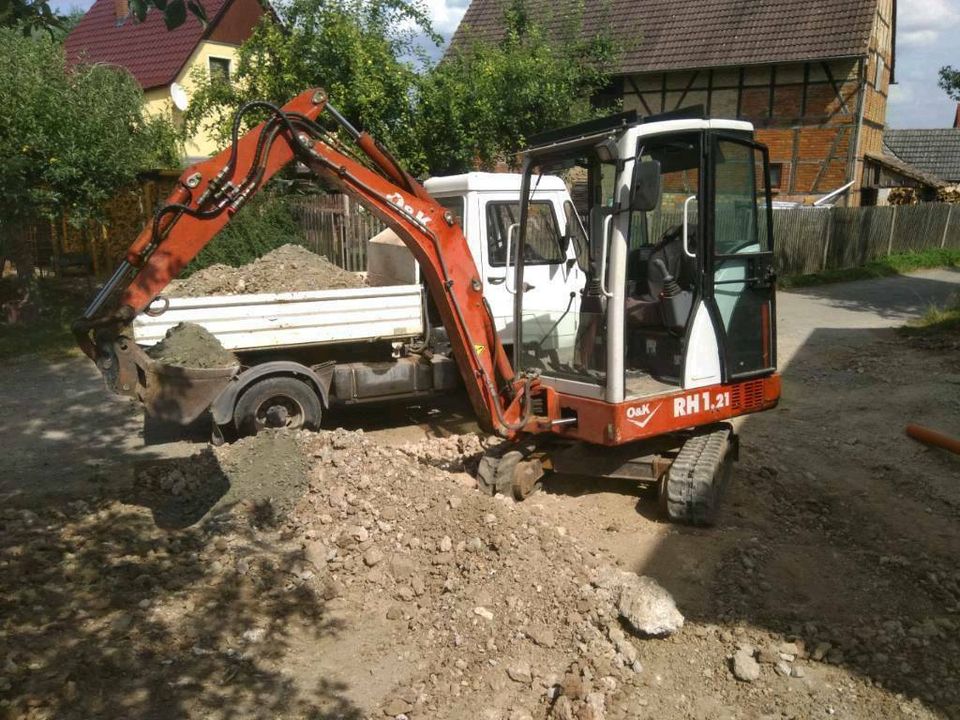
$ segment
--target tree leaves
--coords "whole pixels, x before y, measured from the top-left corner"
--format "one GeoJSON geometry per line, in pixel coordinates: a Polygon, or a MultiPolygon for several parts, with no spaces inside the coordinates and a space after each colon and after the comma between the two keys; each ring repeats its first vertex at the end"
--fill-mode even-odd
{"type": "MultiPolygon", "coordinates": [[[[178,27],[186,20],[187,14],[187,7],[184,0],[173,0],[160,9],[163,11],[165,24],[168,30],[178,27]]],[[[159,0],[153,0],[155,4],[159,0]]],[[[166,0],[160,0],[162,3],[166,0]]]]}
{"type": "Polygon", "coordinates": [[[939,74],[939,85],[947,94],[954,101],[960,102],[960,70],[956,70],[951,66],[945,66],[940,69],[939,74]]]}
{"type": "Polygon", "coordinates": [[[0,30],[0,103],[17,111],[0,115],[0,154],[8,160],[0,164],[0,224],[22,217],[53,217],[66,210],[72,222],[79,223],[100,213],[104,203],[143,170],[169,166],[179,160],[173,130],[166,122],[144,115],[142,90],[127,72],[101,65],[74,67],[67,71],[62,46],[45,35],[25,39],[13,28],[0,30]]]}

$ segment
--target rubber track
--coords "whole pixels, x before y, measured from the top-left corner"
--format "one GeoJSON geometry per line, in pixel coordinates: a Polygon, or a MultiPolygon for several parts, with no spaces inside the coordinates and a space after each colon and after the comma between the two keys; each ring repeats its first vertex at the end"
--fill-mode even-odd
{"type": "Polygon", "coordinates": [[[712,525],[715,521],[720,497],[723,489],[714,479],[722,481],[721,466],[729,449],[729,442],[732,431],[729,426],[713,432],[692,437],[685,443],[666,476],[666,508],[670,521],[700,526],[712,525]]]}

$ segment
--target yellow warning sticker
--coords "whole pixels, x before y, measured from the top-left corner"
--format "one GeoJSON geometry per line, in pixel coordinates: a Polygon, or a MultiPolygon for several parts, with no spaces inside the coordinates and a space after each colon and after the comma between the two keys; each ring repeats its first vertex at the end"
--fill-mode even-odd
{"type": "Polygon", "coordinates": [[[474,348],[477,355],[478,355],[482,354],[485,350],[485,346],[483,345],[475,344],[474,348]]]}

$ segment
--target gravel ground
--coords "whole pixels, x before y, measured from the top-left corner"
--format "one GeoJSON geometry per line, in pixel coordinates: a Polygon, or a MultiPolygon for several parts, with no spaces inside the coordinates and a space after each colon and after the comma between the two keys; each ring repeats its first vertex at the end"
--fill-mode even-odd
{"type": "MultiPolygon", "coordinates": [[[[953,275],[933,273],[781,296],[781,351],[786,393],[780,409],[742,421],[743,452],[717,529],[676,528],[657,521],[653,501],[627,485],[560,476],[522,505],[475,492],[471,472],[485,441],[473,435],[410,444],[422,431],[331,432],[286,439],[268,436],[194,454],[187,462],[155,459],[138,464],[133,482],[115,484],[102,470],[68,502],[30,503],[26,491],[0,510],[0,718],[105,717],[504,718],[960,718],[960,572],[960,465],[955,457],[918,446],[903,436],[903,425],[914,420],[948,431],[960,427],[960,368],[950,348],[916,347],[885,328],[923,310],[933,293],[957,288],[953,275]],[[636,632],[634,609],[653,606],[676,627],[663,638],[636,632]]],[[[70,444],[39,429],[34,437],[49,450],[44,472],[12,444],[11,468],[50,486],[85,455],[50,451],[70,444]]],[[[93,407],[84,397],[62,393],[46,417],[53,423],[61,407],[93,407]]],[[[111,442],[90,437],[83,447],[109,455],[111,442]]],[[[63,431],[103,424],[94,413],[63,431]]]]}

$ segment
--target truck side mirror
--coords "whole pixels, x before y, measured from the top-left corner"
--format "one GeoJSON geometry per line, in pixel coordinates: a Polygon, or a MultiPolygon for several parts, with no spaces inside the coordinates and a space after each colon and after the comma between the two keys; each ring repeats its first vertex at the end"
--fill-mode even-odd
{"type": "Polygon", "coordinates": [[[634,166],[631,203],[633,211],[649,212],[659,207],[662,190],[662,179],[660,162],[656,160],[648,160],[642,161],[638,158],[634,166]]]}
{"type": "Polygon", "coordinates": [[[570,245],[572,241],[571,233],[567,232],[560,236],[560,247],[561,251],[564,256],[568,253],[570,245]]]}

